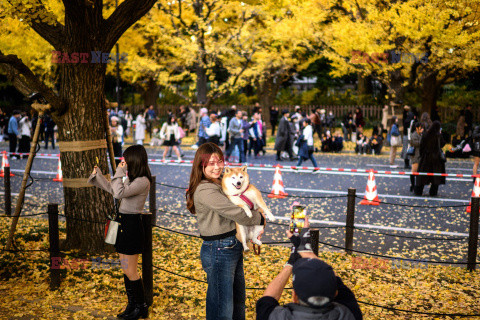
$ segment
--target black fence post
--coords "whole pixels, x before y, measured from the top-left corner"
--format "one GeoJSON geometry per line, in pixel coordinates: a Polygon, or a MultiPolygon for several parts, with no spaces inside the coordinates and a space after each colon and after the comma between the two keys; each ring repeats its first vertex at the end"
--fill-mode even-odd
{"type": "Polygon", "coordinates": [[[480,197],[472,197],[471,200],[470,226],[469,231],[468,255],[467,266],[467,270],[474,271],[476,267],[476,260],[478,245],[479,218],[480,204],[480,197]]]}
{"type": "Polygon", "coordinates": [[[5,165],[4,170],[4,182],[5,202],[5,213],[7,216],[11,216],[11,192],[10,173],[10,167],[5,165]]]}
{"type": "Polygon", "coordinates": [[[152,225],[156,224],[156,177],[152,175],[152,181],[150,187],[149,208],[150,214],[144,215],[143,218],[143,224],[145,232],[145,243],[144,250],[142,258],[142,275],[144,284],[145,294],[145,299],[148,306],[151,306],[153,303],[153,266],[152,225]]]}
{"type": "Polygon", "coordinates": [[[319,252],[319,229],[312,229],[310,230],[310,234],[312,249],[313,253],[318,256],[319,252]]]}
{"type": "Polygon", "coordinates": [[[347,214],[346,219],[345,242],[345,249],[347,254],[352,254],[353,245],[354,223],[355,208],[356,188],[349,188],[348,191],[347,214]]]}
{"type": "Polygon", "coordinates": [[[49,233],[50,253],[50,286],[51,290],[57,290],[60,286],[61,280],[60,275],[61,259],[59,249],[59,238],[58,215],[58,204],[48,204],[49,233]]]}

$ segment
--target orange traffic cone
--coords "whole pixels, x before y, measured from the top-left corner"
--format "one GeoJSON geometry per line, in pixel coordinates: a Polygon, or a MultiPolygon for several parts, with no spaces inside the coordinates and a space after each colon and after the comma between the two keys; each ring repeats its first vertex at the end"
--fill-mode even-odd
{"type": "Polygon", "coordinates": [[[362,205],[379,205],[380,201],[378,197],[376,184],[374,175],[373,170],[370,170],[366,188],[366,192],[364,198],[360,203],[362,205]]]}
{"type": "MultiPolygon", "coordinates": [[[[2,161],[2,165],[0,173],[0,177],[4,177],[4,169],[5,167],[9,167],[9,163],[6,151],[3,151],[2,161]]],[[[10,176],[12,177],[15,175],[11,173],[10,172],[10,176]]]]}
{"type": "MultiPolygon", "coordinates": [[[[480,175],[476,175],[478,176],[475,176],[475,181],[474,186],[473,188],[471,197],[480,197],[480,175]]],[[[471,201],[468,206],[466,212],[469,213],[471,212],[471,201]]]]}
{"type": "Polygon", "coordinates": [[[56,177],[52,180],[58,182],[62,182],[63,180],[63,176],[62,172],[61,165],[60,157],[59,157],[57,173],[56,177]]]}
{"type": "Polygon", "coordinates": [[[289,195],[285,193],[283,181],[279,166],[276,166],[276,168],[274,176],[273,184],[271,193],[267,196],[270,198],[277,198],[282,199],[289,195]]]}

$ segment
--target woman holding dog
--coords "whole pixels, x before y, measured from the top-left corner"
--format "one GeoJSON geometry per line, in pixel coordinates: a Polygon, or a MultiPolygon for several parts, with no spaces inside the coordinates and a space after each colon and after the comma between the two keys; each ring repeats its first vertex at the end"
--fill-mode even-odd
{"type": "Polygon", "coordinates": [[[200,253],[202,266],[207,275],[206,320],[228,319],[245,320],[245,282],[243,266],[243,245],[236,237],[236,227],[235,222],[245,226],[264,225],[264,219],[261,213],[256,210],[252,210],[253,218],[248,218],[244,210],[231,202],[223,192],[221,186],[221,182],[224,165],[224,157],[220,148],[212,143],[206,143],[199,147],[195,155],[190,178],[189,187],[186,193],[187,207],[190,212],[197,215],[199,231],[203,242],[200,253]]]}
{"type": "Polygon", "coordinates": [[[124,274],[124,281],[128,300],[128,304],[125,310],[116,317],[126,319],[148,318],[148,307],[145,301],[143,282],[139,275],[137,269],[139,254],[143,253],[144,241],[144,231],[142,221],[142,212],[150,189],[151,177],[146,150],[142,145],[133,145],[126,149],[123,154],[124,160],[121,161],[111,182],[105,178],[99,168],[96,165],[87,182],[112,194],[115,199],[121,199],[121,203],[119,209],[119,220],[120,224],[115,245],[115,249],[119,254],[122,267],[124,274]]]}

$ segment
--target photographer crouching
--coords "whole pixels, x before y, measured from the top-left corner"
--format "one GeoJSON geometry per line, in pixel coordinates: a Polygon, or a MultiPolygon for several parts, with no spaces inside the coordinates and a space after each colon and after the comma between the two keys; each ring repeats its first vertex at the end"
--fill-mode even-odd
{"type": "Polygon", "coordinates": [[[359,320],[363,319],[361,311],[353,293],[334,272],[332,267],[318,258],[312,251],[308,221],[306,221],[306,226],[297,237],[287,230],[287,235],[293,244],[291,254],[288,261],[282,270],[266,289],[263,297],[258,300],[256,306],[257,320],[292,320],[296,319],[321,320],[359,320]],[[278,302],[289,279],[293,273],[293,303],[282,306],[278,302]]]}

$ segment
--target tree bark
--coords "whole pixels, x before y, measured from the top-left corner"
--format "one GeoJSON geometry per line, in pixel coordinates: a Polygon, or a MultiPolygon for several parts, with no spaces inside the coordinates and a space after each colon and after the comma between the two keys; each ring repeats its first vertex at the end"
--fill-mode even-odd
{"type": "Polygon", "coordinates": [[[148,80],[147,87],[142,94],[143,96],[145,106],[148,106],[153,105],[156,110],[157,104],[157,99],[158,99],[161,88],[155,81],[154,79],[150,78],[148,80]]]}
{"type": "Polygon", "coordinates": [[[422,86],[421,94],[422,104],[422,112],[427,112],[431,115],[433,110],[435,110],[437,106],[437,101],[439,96],[440,88],[441,86],[437,84],[436,74],[430,74],[423,79],[422,86]]]}
{"type": "Polygon", "coordinates": [[[207,100],[207,76],[205,68],[203,67],[199,64],[197,64],[196,71],[197,80],[196,78],[197,99],[197,104],[203,106],[206,104],[207,100]]]}
{"type": "Polygon", "coordinates": [[[266,76],[261,80],[257,81],[257,94],[259,102],[261,106],[267,109],[274,105],[277,94],[281,85],[281,81],[277,77],[271,76],[266,76]]]}

